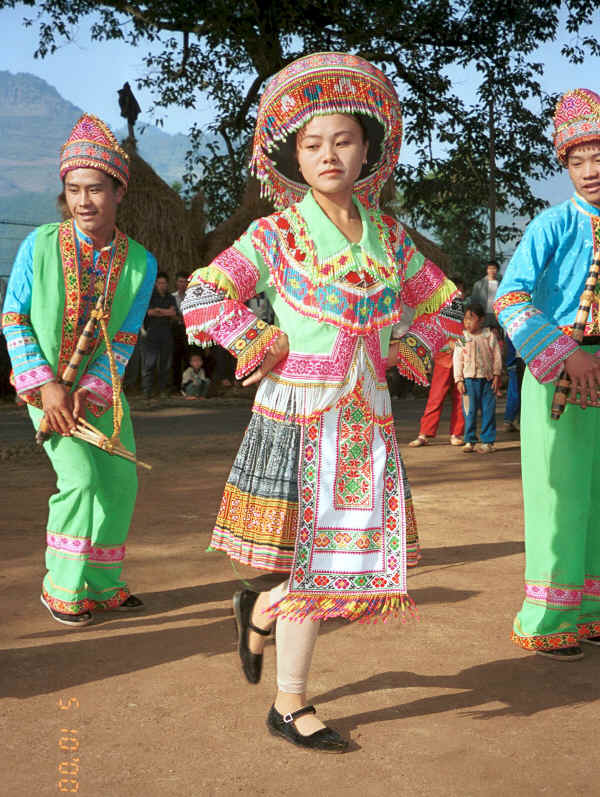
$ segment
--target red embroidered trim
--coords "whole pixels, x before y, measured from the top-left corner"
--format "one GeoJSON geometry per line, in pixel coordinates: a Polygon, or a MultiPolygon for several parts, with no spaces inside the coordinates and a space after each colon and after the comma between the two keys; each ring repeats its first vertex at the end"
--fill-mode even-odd
{"type": "Polygon", "coordinates": [[[531,296],[529,293],[518,291],[510,292],[498,298],[493,304],[493,309],[496,314],[497,315],[503,310],[511,306],[531,302],[531,296]]]}
{"type": "MultiPolygon", "coordinates": [[[[62,375],[74,352],[79,334],[86,320],[81,317],[83,287],[80,275],[88,275],[93,259],[93,248],[84,242],[80,243],[80,262],[77,258],[76,234],[73,220],[67,220],[59,225],[59,243],[62,261],[65,290],[65,304],[64,308],[62,336],[57,373],[62,375]]],[[[128,237],[116,229],[114,247],[101,253],[96,269],[108,270],[113,250],[112,264],[110,268],[109,283],[105,292],[105,310],[110,314],[117,286],[128,252],[128,237]]],[[[97,286],[103,290],[105,286],[97,286]]]]}
{"type": "Polygon", "coordinates": [[[577,633],[562,633],[524,637],[520,636],[513,630],[511,637],[512,641],[518,646],[527,650],[547,650],[561,648],[574,647],[578,645],[579,637],[577,633]]]}
{"type": "Polygon", "coordinates": [[[128,345],[135,346],[138,339],[138,335],[134,333],[130,333],[120,331],[115,334],[113,341],[116,343],[122,343],[128,345]]]}
{"type": "Polygon", "coordinates": [[[1,326],[6,327],[16,325],[30,325],[31,323],[29,315],[12,312],[9,312],[2,314],[2,321],[1,326]]]}

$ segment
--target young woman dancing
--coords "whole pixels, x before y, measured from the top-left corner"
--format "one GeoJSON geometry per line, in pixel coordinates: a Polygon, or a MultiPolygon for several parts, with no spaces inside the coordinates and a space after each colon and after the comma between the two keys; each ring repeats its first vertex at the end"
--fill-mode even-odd
{"type": "Polygon", "coordinates": [[[259,383],[252,416],[225,488],[211,543],[237,561],[264,570],[286,573],[285,581],[269,592],[240,591],[233,597],[243,671],[250,684],[260,681],[264,640],[276,624],[277,694],[266,721],[270,732],[302,747],[342,753],[349,743],[322,723],[306,700],[308,672],[320,622],[336,617],[362,621],[406,615],[414,609],[406,588],[407,555],[419,556],[410,492],[397,446],[386,379],[387,364],[395,364],[403,374],[424,384],[434,355],[461,326],[451,308],[455,287],[417,250],[400,223],[378,210],[379,194],[398,160],[402,130],[401,110],[395,90],[383,73],[359,56],[321,52],[297,60],[271,79],[259,106],[251,169],[278,211],[254,222],[235,244],[193,275],[182,307],[190,340],[199,344],[214,340],[238,357],[236,376],[246,385],[259,383]],[[263,290],[274,307],[276,326],[257,319],[243,303],[263,290]],[[411,327],[397,341],[392,338],[406,304],[415,311],[411,327]]]}

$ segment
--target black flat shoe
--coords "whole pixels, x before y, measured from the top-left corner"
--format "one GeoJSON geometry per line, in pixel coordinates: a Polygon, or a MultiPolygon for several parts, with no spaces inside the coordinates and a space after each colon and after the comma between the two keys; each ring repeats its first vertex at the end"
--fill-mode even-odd
{"type": "Polygon", "coordinates": [[[272,631],[259,628],[251,623],[252,611],[259,593],[249,590],[235,592],[233,599],[233,607],[238,636],[238,650],[244,674],[248,682],[252,684],[258,684],[260,680],[262,671],[263,654],[255,654],[250,651],[248,645],[248,631],[250,630],[263,636],[269,636],[272,631]]]}
{"type": "Polygon", "coordinates": [[[40,598],[42,604],[47,608],[53,619],[60,623],[73,627],[83,627],[93,622],[93,617],[90,611],[74,614],[63,613],[53,609],[46,601],[43,595],[40,598]]]}
{"type": "Polygon", "coordinates": [[[536,650],[536,654],[550,658],[556,661],[569,662],[579,660],[583,658],[584,654],[582,650],[579,646],[572,646],[572,647],[549,649],[545,650],[536,650]]]}
{"type": "Polygon", "coordinates": [[[581,642],[592,645],[599,646],[600,646],[600,636],[592,636],[594,637],[581,638],[580,641],[581,642]]]}
{"type": "Polygon", "coordinates": [[[141,609],[145,607],[143,601],[134,595],[129,595],[127,599],[118,606],[113,609],[115,611],[129,611],[141,609]]]}
{"type": "Polygon", "coordinates": [[[295,720],[303,715],[311,713],[315,715],[316,711],[313,705],[306,706],[294,712],[283,715],[278,712],[273,704],[269,712],[266,723],[270,733],[280,737],[297,746],[307,749],[330,753],[344,753],[348,747],[348,741],[344,739],[334,730],[328,727],[319,730],[309,735],[300,734],[295,727],[295,720]]]}

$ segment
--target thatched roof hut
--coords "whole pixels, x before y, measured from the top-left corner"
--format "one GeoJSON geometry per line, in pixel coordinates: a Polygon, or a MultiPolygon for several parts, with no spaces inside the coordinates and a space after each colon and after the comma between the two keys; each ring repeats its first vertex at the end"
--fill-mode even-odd
{"type": "Polygon", "coordinates": [[[406,230],[413,241],[418,251],[433,262],[448,275],[451,268],[451,261],[450,256],[443,251],[439,246],[410,226],[403,224],[406,230]]]}
{"type": "Polygon", "coordinates": [[[117,222],[120,229],[139,242],[155,255],[159,269],[168,273],[172,282],[177,271],[190,272],[201,264],[201,254],[206,222],[203,207],[203,199],[200,194],[193,200],[189,209],[179,194],[157,175],[148,163],[139,156],[132,141],[128,139],[122,143],[130,156],[130,179],[127,193],[119,208],[117,222]]]}

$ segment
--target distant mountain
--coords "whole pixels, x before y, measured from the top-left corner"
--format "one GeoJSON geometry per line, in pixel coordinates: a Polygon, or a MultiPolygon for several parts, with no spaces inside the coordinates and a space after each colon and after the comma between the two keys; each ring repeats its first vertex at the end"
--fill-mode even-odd
{"type": "MultiPolygon", "coordinates": [[[[60,190],[58,171],[59,152],[74,124],[84,111],[62,98],[55,88],[42,79],[31,74],[0,71],[0,275],[9,273],[19,241],[29,232],[27,227],[6,224],[7,221],[37,224],[58,220],[56,197],[60,190]]],[[[136,125],[136,134],[139,153],[168,184],[181,180],[185,170],[185,155],[189,147],[188,137],[182,134],[170,135],[156,127],[136,125]]],[[[121,140],[127,136],[127,128],[123,127],[114,133],[121,140]]]]}
{"type": "Polygon", "coordinates": [[[56,192],[58,184],[57,173],[57,155],[70,129],[81,113],[80,109],[62,98],[55,89],[43,80],[32,75],[21,73],[14,75],[6,71],[0,71],[0,197],[12,196],[22,192],[39,193],[49,191],[56,192]]]}
{"type": "MultiPolygon", "coordinates": [[[[75,122],[84,111],[62,98],[55,88],[39,77],[26,73],[13,74],[7,71],[0,71],[0,198],[14,196],[21,193],[57,193],[59,186],[57,171],[59,152],[75,122]]],[[[189,148],[188,137],[182,134],[170,135],[155,127],[140,127],[136,129],[139,153],[168,184],[181,179],[185,169],[185,154],[189,148]]],[[[124,127],[114,133],[122,140],[128,133],[124,127]]]]}

